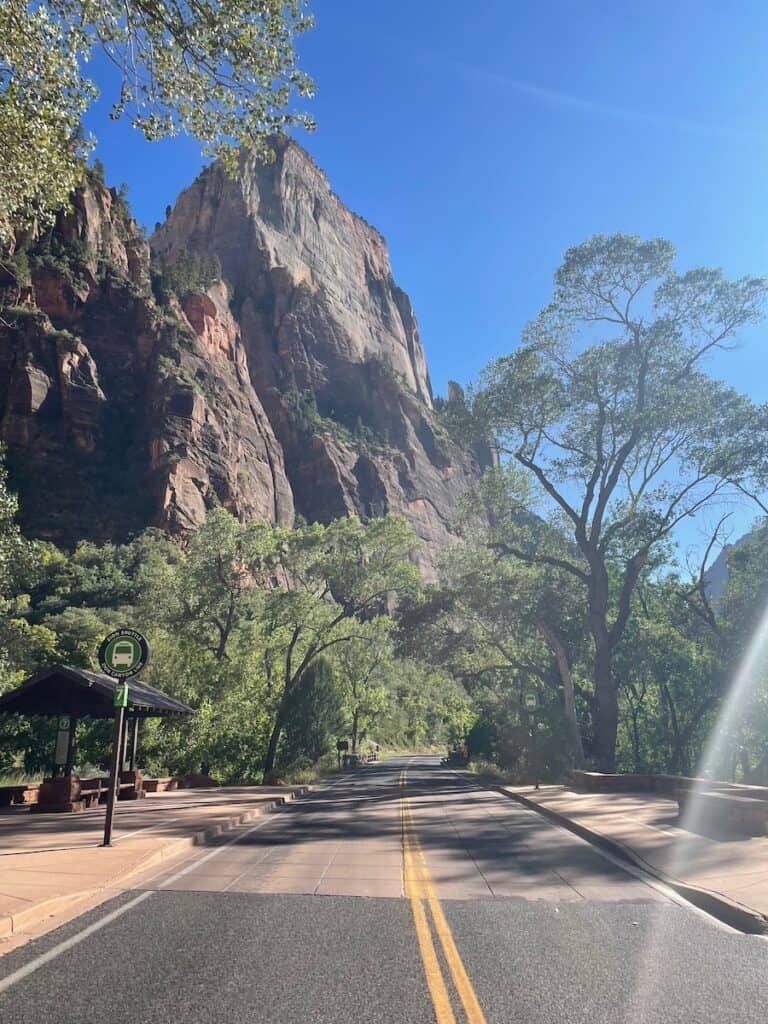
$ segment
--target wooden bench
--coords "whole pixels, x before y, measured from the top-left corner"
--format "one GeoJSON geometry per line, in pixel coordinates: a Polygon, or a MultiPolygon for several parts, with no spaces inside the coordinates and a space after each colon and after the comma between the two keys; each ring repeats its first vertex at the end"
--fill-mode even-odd
{"type": "Polygon", "coordinates": [[[146,793],[160,793],[175,790],[179,788],[179,779],[176,777],[162,777],[160,778],[143,780],[143,788],[146,793]]]}
{"type": "Polygon", "coordinates": [[[80,791],[77,798],[82,801],[86,809],[101,802],[102,793],[106,793],[106,789],[108,785],[108,779],[98,778],[81,780],[80,791]]]}
{"type": "MultiPolygon", "coordinates": [[[[102,803],[106,803],[108,798],[109,784],[109,776],[104,776],[80,780],[80,790],[77,799],[82,801],[86,808],[102,803]]],[[[124,793],[134,789],[134,784],[130,782],[120,782],[118,799],[124,793]]]]}
{"type": "Polygon", "coordinates": [[[39,784],[23,784],[16,786],[12,786],[0,787],[0,807],[6,807],[37,803],[39,788],[39,784]]]}
{"type": "MultiPolygon", "coordinates": [[[[35,813],[80,812],[97,805],[107,803],[110,777],[104,776],[82,779],[73,776],[47,780],[43,785],[43,800],[30,801],[30,810],[35,813]]],[[[134,799],[138,796],[134,781],[120,781],[118,799],[134,799]]]]}

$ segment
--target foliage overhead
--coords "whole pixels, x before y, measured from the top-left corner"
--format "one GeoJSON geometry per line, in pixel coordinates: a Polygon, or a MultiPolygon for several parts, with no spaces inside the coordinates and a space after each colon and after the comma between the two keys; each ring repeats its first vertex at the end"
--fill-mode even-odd
{"type": "Polygon", "coordinates": [[[0,6],[0,136],[3,140],[4,170],[0,187],[0,243],[10,243],[14,230],[46,226],[67,200],[82,173],[82,160],[91,147],[80,131],[81,118],[97,94],[94,83],[85,76],[85,64],[97,49],[105,54],[113,68],[118,87],[110,118],[126,117],[150,142],[184,133],[203,142],[205,154],[220,157],[231,172],[237,169],[237,150],[242,144],[263,158],[269,155],[268,137],[298,124],[312,130],[313,123],[305,113],[292,111],[294,97],[310,98],[313,83],[298,67],[294,38],[312,25],[303,0],[228,0],[227,4],[209,0],[168,4],[157,0],[45,0],[41,3],[7,0],[0,6]]]}

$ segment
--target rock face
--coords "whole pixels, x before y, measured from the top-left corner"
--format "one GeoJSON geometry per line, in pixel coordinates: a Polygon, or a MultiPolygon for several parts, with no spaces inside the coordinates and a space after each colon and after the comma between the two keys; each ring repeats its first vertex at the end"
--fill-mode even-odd
{"type": "Polygon", "coordinates": [[[150,250],[119,196],[92,178],[75,196],[73,212],[60,218],[54,238],[15,255],[15,270],[0,280],[6,307],[0,326],[0,434],[7,447],[11,484],[20,491],[23,524],[29,532],[68,545],[82,537],[118,540],[150,524],[181,534],[201,523],[209,508],[220,503],[239,516],[290,524],[296,514],[320,522],[353,512],[367,518],[394,511],[405,514],[425,543],[423,565],[449,538],[458,501],[476,477],[486,454],[462,452],[451,442],[432,408],[431,388],[417,326],[408,298],[394,283],[384,238],[334,196],[324,175],[297,144],[279,140],[274,163],[264,166],[245,159],[237,181],[213,165],[186,191],[151,240],[156,269],[150,270],[150,250]]]}

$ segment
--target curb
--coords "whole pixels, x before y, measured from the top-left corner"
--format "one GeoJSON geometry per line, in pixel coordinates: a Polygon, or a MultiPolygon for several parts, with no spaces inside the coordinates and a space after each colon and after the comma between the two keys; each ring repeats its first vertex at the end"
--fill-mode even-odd
{"type": "Polygon", "coordinates": [[[593,845],[603,849],[630,863],[674,891],[688,902],[735,929],[748,934],[765,935],[768,931],[768,917],[721,894],[680,881],[659,870],[622,842],[612,839],[577,822],[518,793],[511,792],[500,786],[485,786],[539,814],[543,817],[577,835],[593,845]]]}
{"type": "Polygon", "coordinates": [[[115,877],[109,879],[98,886],[52,897],[15,913],[0,916],[0,940],[8,938],[81,900],[123,888],[129,880],[151,868],[167,861],[177,859],[190,850],[265,815],[280,809],[290,802],[309,793],[313,787],[301,786],[287,794],[237,816],[229,818],[210,828],[197,831],[188,836],[179,838],[153,853],[138,865],[115,877]]]}
{"type": "Polygon", "coordinates": [[[272,801],[252,810],[245,812],[241,815],[229,818],[210,828],[192,833],[190,840],[192,846],[204,845],[211,839],[219,837],[268,813],[274,812],[297,798],[305,796],[314,787],[308,786],[301,786],[285,796],[277,797],[272,801]]]}

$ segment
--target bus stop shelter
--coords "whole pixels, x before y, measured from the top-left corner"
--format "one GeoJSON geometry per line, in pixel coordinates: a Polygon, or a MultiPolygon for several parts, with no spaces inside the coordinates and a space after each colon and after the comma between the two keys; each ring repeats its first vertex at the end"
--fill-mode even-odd
{"type": "MultiPolygon", "coordinates": [[[[70,811],[89,806],[94,793],[97,800],[102,798],[102,780],[82,780],[74,775],[76,725],[80,719],[115,719],[115,696],[119,681],[106,675],[66,665],[58,665],[38,672],[20,686],[0,697],[0,715],[38,716],[59,719],[59,725],[51,775],[41,786],[38,803],[31,808],[40,811],[70,811]]],[[[119,741],[120,799],[135,799],[142,796],[141,777],[136,764],[139,723],[143,718],[176,716],[194,714],[192,709],[159,690],[137,679],[128,680],[128,702],[125,711],[125,725],[119,741]]]]}

